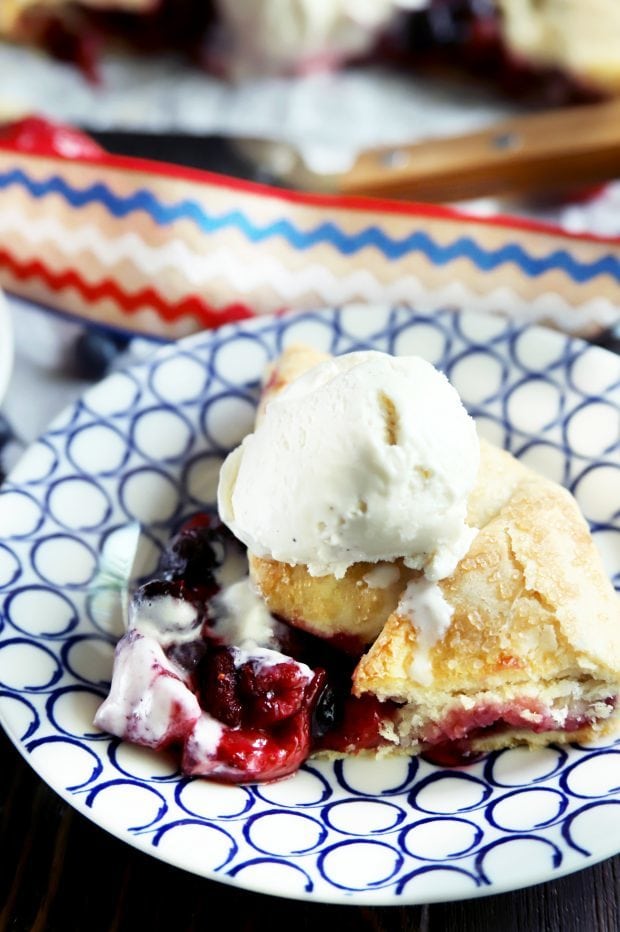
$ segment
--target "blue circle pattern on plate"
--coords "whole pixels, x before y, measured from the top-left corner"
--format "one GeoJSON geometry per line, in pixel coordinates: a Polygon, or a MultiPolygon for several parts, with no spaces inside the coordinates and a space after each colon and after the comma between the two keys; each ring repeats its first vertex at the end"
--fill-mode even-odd
{"type": "MultiPolygon", "coordinates": [[[[93,618],[92,596],[115,595],[114,569],[101,556],[107,536],[139,520],[152,546],[160,546],[185,514],[213,504],[220,459],[251,427],[261,365],[293,342],[306,341],[334,354],[367,348],[423,355],[448,374],[485,435],[574,490],[596,536],[620,541],[620,519],[594,492],[620,483],[617,420],[620,403],[620,361],[599,349],[561,335],[492,318],[446,311],[429,316],[396,307],[329,311],[261,319],[203,334],[158,352],[151,361],[99,384],[56,420],[36,446],[46,457],[40,469],[34,451],[19,464],[1,494],[10,507],[0,512],[0,714],[12,738],[43,778],[77,809],[133,845],[197,873],[259,891],[320,901],[368,903],[422,902],[500,892],[572,871],[617,852],[620,823],[620,745],[499,751],[463,768],[445,769],[420,759],[309,761],[294,778],[266,786],[228,787],[183,777],[171,761],[95,732],[91,714],[104,694],[116,633],[93,618]],[[583,428],[588,409],[597,417],[596,437],[583,428]]],[[[620,589],[618,546],[610,555],[612,579],[620,589]]]]}

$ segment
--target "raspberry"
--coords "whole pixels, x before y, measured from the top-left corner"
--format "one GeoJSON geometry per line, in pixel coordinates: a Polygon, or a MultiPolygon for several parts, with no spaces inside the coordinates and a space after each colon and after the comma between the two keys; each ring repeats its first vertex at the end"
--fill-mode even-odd
{"type": "Polygon", "coordinates": [[[266,727],[289,718],[300,710],[303,705],[308,679],[296,663],[285,662],[274,665],[267,665],[254,661],[248,661],[239,669],[239,692],[245,701],[247,716],[251,724],[257,727],[266,727]]]}

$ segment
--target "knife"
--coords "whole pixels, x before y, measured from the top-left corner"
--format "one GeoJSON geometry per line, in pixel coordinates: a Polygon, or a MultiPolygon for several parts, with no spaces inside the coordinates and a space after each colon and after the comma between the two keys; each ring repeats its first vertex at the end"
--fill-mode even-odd
{"type": "Polygon", "coordinates": [[[620,176],[620,99],[512,117],[472,133],[403,145],[375,148],[361,151],[347,170],[327,175],[312,169],[300,151],[288,143],[273,140],[185,134],[87,130],[92,137],[111,153],[159,160],[289,188],[329,193],[441,202],[488,196],[510,197],[548,194],[600,183],[620,176]]]}

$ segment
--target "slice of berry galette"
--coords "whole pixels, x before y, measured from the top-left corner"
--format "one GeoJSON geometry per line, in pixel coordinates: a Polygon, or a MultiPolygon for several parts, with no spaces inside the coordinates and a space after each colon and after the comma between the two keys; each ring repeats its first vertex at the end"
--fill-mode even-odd
{"type": "Polygon", "coordinates": [[[185,523],[167,546],[156,577],[137,589],[131,602],[128,630],[117,646],[111,690],[95,716],[100,728],[143,746],[177,749],[184,773],[230,782],[269,781],[294,773],[308,756],[427,754],[444,764],[466,761],[479,752],[506,747],[599,739],[620,726],[620,605],[577,504],[566,491],[479,437],[449,381],[423,360],[360,352],[334,359],[303,345],[287,349],[267,375],[254,431],[226,460],[220,475],[219,509],[226,526],[210,516],[197,516],[185,523]],[[242,543],[248,547],[250,576],[242,543]]]}

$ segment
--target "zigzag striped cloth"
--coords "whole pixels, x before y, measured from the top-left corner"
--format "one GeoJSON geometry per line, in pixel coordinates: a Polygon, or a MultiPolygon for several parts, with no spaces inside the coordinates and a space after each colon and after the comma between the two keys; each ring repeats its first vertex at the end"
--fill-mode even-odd
{"type": "Polygon", "coordinates": [[[77,317],[164,338],[175,338],[222,323],[286,309],[307,309],[351,303],[401,302],[423,310],[450,307],[495,311],[523,320],[550,323],[569,332],[590,336],[620,320],[620,238],[572,235],[554,227],[502,217],[476,218],[446,208],[365,199],[337,198],[277,190],[195,170],[109,155],[82,134],[37,120],[25,120],[7,129],[0,138],[0,282],[8,291],[77,317]]]}

